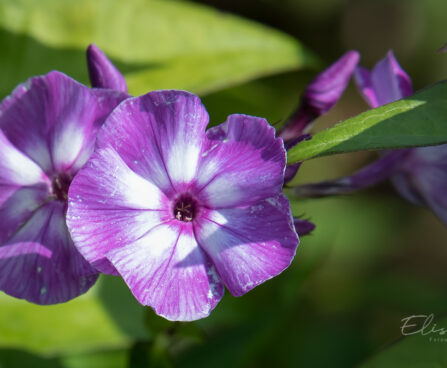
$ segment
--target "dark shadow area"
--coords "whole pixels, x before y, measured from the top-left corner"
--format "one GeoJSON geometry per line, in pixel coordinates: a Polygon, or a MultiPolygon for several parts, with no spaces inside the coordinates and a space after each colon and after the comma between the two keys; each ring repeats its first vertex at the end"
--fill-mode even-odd
{"type": "Polygon", "coordinates": [[[144,323],[145,317],[145,307],[144,307],[138,303],[124,282],[121,277],[106,275],[101,275],[98,293],[99,294],[99,298],[106,310],[119,328],[125,333],[130,336],[137,339],[146,339],[148,336],[144,323]]]}
{"type": "Polygon", "coordinates": [[[45,358],[36,354],[30,353],[22,350],[16,349],[0,349],[0,367],[3,368],[62,368],[64,367],[57,358],[45,358]]]}

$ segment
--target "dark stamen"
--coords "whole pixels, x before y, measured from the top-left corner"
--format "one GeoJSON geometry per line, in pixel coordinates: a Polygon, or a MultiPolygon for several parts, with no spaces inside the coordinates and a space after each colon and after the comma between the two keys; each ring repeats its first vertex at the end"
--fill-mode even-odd
{"type": "Polygon", "coordinates": [[[174,215],[177,220],[185,222],[190,222],[194,219],[195,213],[195,205],[194,200],[190,197],[188,196],[184,196],[186,197],[181,197],[176,203],[176,204],[174,208],[174,215]]]}
{"type": "Polygon", "coordinates": [[[64,173],[55,176],[52,181],[52,195],[56,200],[63,201],[67,201],[68,197],[68,190],[71,183],[72,177],[64,173]]]}

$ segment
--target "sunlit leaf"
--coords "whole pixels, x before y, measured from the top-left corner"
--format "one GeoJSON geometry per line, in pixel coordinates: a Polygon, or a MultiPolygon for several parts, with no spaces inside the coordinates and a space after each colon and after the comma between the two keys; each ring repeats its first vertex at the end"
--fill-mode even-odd
{"type": "Polygon", "coordinates": [[[213,91],[262,76],[308,66],[314,63],[314,58],[297,40],[283,33],[259,24],[203,6],[186,2],[151,0],[95,0],[41,0],[37,6],[34,0],[5,0],[0,2],[0,46],[2,50],[0,61],[1,94],[5,95],[19,82],[35,74],[41,74],[53,69],[59,69],[86,83],[85,49],[89,43],[96,43],[113,59],[126,75],[131,94],[141,94],[153,89],[167,88],[188,89],[198,94],[213,91]]]}
{"type": "Polygon", "coordinates": [[[103,296],[109,294],[102,284],[108,284],[111,277],[104,277],[86,294],[63,304],[47,306],[38,306],[22,300],[15,299],[4,294],[0,295],[0,346],[4,348],[23,349],[43,353],[78,352],[89,351],[96,348],[106,348],[129,345],[135,338],[145,338],[143,310],[138,310],[138,306],[126,308],[129,304],[125,296],[115,290],[116,296],[103,296]],[[121,314],[126,320],[124,327],[116,317],[121,308],[121,314]],[[115,310],[109,306],[115,301],[115,310]]]}

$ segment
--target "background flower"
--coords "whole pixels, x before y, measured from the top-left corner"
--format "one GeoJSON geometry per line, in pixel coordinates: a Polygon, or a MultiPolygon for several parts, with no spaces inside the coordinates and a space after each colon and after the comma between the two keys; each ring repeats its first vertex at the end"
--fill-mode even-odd
{"type": "MultiPolygon", "coordinates": [[[[447,185],[447,145],[440,145],[431,147],[420,147],[406,150],[404,154],[400,152],[389,152],[381,159],[385,165],[390,161],[396,163],[388,173],[399,194],[414,204],[428,206],[447,226],[447,199],[445,192],[447,185]],[[402,159],[396,160],[395,155],[400,155],[402,159]]],[[[412,95],[413,91],[411,80],[407,73],[401,68],[392,51],[389,51],[384,59],[378,62],[371,72],[363,68],[359,68],[356,73],[356,82],[359,89],[365,99],[372,108],[412,95]]]]}
{"type": "MultiPolygon", "coordinates": [[[[381,158],[350,176],[328,181],[303,185],[295,188],[295,193],[299,196],[322,196],[348,193],[375,185],[389,178],[401,196],[414,204],[428,206],[447,225],[447,201],[444,194],[447,183],[447,145],[439,145],[439,146],[425,147],[389,151],[382,153],[381,158]]],[[[374,108],[411,95],[413,91],[411,80],[407,73],[400,66],[390,50],[385,57],[377,63],[371,72],[361,66],[356,70],[355,79],[360,92],[369,105],[374,108]]]]}
{"type": "Polygon", "coordinates": [[[53,304],[67,301],[87,291],[97,279],[97,272],[83,259],[74,246],[65,223],[68,188],[73,177],[86,162],[93,150],[97,131],[109,113],[126,95],[108,90],[91,90],[59,72],[52,72],[44,76],[35,77],[20,85],[0,104],[0,150],[2,158],[0,164],[0,289],[13,296],[40,304],[53,304]]]}

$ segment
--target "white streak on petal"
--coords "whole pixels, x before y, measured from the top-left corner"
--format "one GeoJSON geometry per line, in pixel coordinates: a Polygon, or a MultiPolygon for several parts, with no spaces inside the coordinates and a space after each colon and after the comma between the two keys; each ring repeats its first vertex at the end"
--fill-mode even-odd
{"type": "Polygon", "coordinates": [[[172,214],[168,212],[165,195],[152,183],[131,170],[113,148],[109,147],[104,149],[98,149],[86,165],[78,173],[71,184],[69,194],[69,206],[67,214],[67,223],[70,229],[72,237],[83,256],[99,270],[104,273],[115,273],[105,258],[106,253],[117,247],[122,247],[137,240],[158,225],[166,220],[167,214],[172,218],[172,214]]]}
{"type": "Polygon", "coordinates": [[[221,298],[224,291],[213,265],[198,246],[190,226],[177,223],[175,221],[171,224],[161,225],[151,231],[147,236],[128,246],[111,251],[107,256],[122,276],[139,302],[152,307],[156,313],[170,320],[181,320],[186,321],[206,317],[221,298]]]}
{"type": "Polygon", "coordinates": [[[222,280],[231,293],[236,296],[240,296],[265,281],[277,275],[288,267],[294,256],[299,241],[293,225],[290,207],[287,199],[282,194],[247,206],[237,208],[203,211],[194,223],[194,228],[198,243],[207,254],[213,262],[222,280]]]}
{"type": "Polygon", "coordinates": [[[14,147],[0,131],[0,184],[4,184],[6,183],[20,185],[31,185],[39,183],[43,183],[46,176],[42,171],[38,165],[14,147]]]}
{"type": "Polygon", "coordinates": [[[84,144],[85,138],[85,134],[83,131],[83,126],[76,121],[66,124],[63,130],[60,130],[53,141],[53,154],[57,159],[59,163],[64,163],[66,166],[70,166],[75,160],[78,156],[84,144]]]}
{"type": "Polygon", "coordinates": [[[168,155],[167,166],[168,171],[172,180],[176,182],[190,182],[195,176],[197,170],[199,155],[200,157],[200,147],[194,144],[188,145],[188,142],[180,141],[182,142],[176,142],[172,144],[170,151],[168,155]]]}

